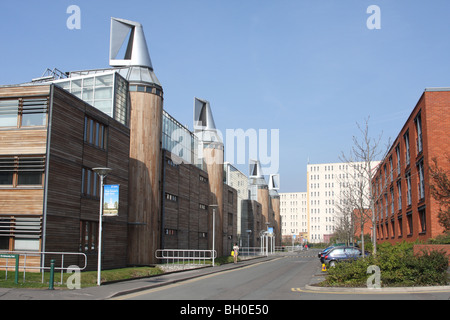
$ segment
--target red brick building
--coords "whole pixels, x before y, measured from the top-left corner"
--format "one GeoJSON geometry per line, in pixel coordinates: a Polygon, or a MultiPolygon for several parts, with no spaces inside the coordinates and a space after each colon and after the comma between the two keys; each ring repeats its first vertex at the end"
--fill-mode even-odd
{"type": "Polygon", "coordinates": [[[372,181],[376,199],[375,205],[377,241],[382,242],[388,241],[392,243],[403,241],[423,240],[436,237],[444,231],[438,222],[439,205],[433,198],[430,191],[431,178],[430,180],[429,170],[433,158],[437,159],[438,165],[445,170],[450,170],[450,165],[447,157],[450,153],[450,88],[433,88],[425,90],[391,147],[386,157],[380,164],[372,181]]]}

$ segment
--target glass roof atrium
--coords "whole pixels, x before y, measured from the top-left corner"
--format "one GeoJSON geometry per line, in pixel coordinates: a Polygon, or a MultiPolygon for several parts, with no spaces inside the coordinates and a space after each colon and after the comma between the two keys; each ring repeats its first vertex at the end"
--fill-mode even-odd
{"type": "Polygon", "coordinates": [[[128,82],[116,72],[112,70],[112,71],[95,74],[75,77],[71,77],[66,79],[54,81],[55,84],[64,89],[98,109],[128,127],[129,113],[128,90],[128,82]]]}

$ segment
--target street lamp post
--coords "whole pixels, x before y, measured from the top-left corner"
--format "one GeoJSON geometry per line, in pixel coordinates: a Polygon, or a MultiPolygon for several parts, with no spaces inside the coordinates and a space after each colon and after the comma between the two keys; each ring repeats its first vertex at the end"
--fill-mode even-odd
{"type": "Polygon", "coordinates": [[[99,225],[98,246],[98,258],[97,279],[97,285],[100,286],[101,280],[101,262],[102,240],[102,224],[103,202],[103,185],[104,177],[105,177],[113,170],[109,168],[93,168],[93,171],[99,175],[100,177],[100,200],[99,221],[99,225]]]}
{"type": "Polygon", "coordinates": [[[215,216],[216,208],[218,208],[218,205],[214,204],[209,206],[212,207],[213,211],[213,227],[212,244],[212,262],[213,268],[215,265],[215,216]]]}

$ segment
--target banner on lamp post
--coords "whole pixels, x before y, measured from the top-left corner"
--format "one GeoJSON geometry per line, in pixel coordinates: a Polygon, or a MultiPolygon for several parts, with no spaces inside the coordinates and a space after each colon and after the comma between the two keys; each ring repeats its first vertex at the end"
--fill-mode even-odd
{"type": "Polygon", "coordinates": [[[104,199],[103,212],[103,216],[118,216],[119,204],[119,185],[104,185],[104,199]]]}

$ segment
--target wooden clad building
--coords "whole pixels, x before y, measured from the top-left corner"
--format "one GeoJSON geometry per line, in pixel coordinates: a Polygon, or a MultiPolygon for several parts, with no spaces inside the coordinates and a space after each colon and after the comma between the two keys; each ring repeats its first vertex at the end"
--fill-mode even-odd
{"type": "MultiPolygon", "coordinates": [[[[203,149],[203,159],[198,154],[198,142],[196,136],[163,111],[163,88],[154,74],[141,24],[123,19],[111,18],[110,69],[86,70],[57,74],[37,79],[33,83],[0,87],[0,252],[17,251],[45,252],[45,266],[53,256],[49,252],[83,253],[87,256],[88,270],[97,267],[100,194],[100,178],[92,168],[107,167],[112,169],[103,183],[120,185],[119,212],[117,216],[103,218],[102,269],[118,268],[130,265],[150,265],[158,262],[155,256],[156,249],[212,249],[214,229],[217,256],[229,255],[234,242],[238,242],[238,199],[236,190],[224,183],[223,146],[209,145],[203,149]],[[125,59],[116,59],[120,47],[126,39],[125,29],[129,30],[127,53],[125,59]],[[184,154],[173,155],[179,144],[185,148],[184,154]],[[213,227],[213,204],[218,206],[213,227]],[[199,160],[207,163],[199,165],[195,162],[199,160]]],[[[262,225],[261,205],[251,201],[252,209],[257,207],[258,215],[251,219],[258,231],[253,233],[256,238],[262,225]]],[[[84,260],[74,255],[65,257],[64,266],[73,265],[83,266],[84,260]]],[[[268,216],[269,200],[268,195],[263,199],[264,215],[268,216]]],[[[35,266],[44,264],[38,254],[35,266]]]]}
{"type": "MultiPolygon", "coordinates": [[[[183,163],[180,158],[168,151],[163,150],[163,165],[162,172],[163,185],[161,223],[162,223],[161,248],[166,249],[189,249],[212,250],[212,219],[213,211],[210,205],[216,203],[216,196],[211,190],[209,181],[210,175],[193,164],[183,163]]],[[[227,255],[231,252],[232,244],[237,241],[237,191],[222,182],[223,192],[223,202],[221,210],[224,214],[220,216],[216,209],[216,239],[215,246],[218,256],[227,255]],[[217,240],[220,239],[220,248],[217,240]]]]}
{"type": "MultiPolygon", "coordinates": [[[[99,177],[91,169],[97,167],[109,167],[114,169],[105,180],[105,184],[120,184],[119,216],[104,219],[103,226],[104,246],[102,250],[104,268],[122,267],[126,265],[128,206],[128,153],[130,140],[128,128],[87,103],[55,85],[29,85],[0,87],[0,250],[10,251],[63,252],[82,252],[88,255],[89,269],[96,266],[97,259],[89,258],[97,255],[100,185],[99,177]]],[[[83,261],[74,256],[65,258],[67,263],[83,265],[83,261]]]]}

